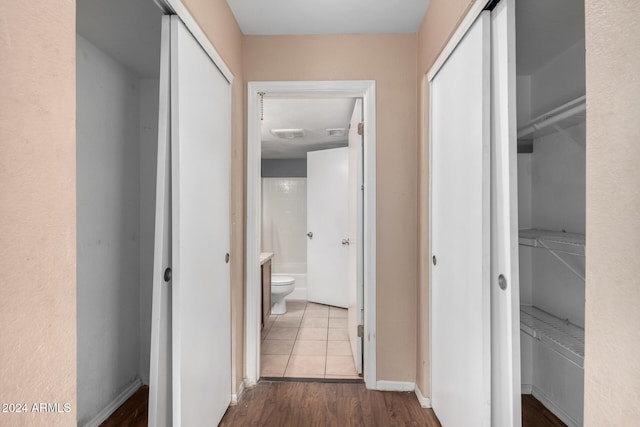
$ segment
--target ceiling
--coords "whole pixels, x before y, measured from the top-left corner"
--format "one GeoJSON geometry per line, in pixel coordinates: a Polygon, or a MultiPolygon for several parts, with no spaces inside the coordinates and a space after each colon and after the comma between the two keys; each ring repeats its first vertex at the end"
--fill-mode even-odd
{"type": "Polygon", "coordinates": [[[585,38],[584,23],[584,0],[517,0],[516,5],[516,29],[517,75],[528,75],[532,74],[556,56],[563,52],[581,40],[585,38]]]}
{"type": "Polygon", "coordinates": [[[320,98],[308,99],[274,98],[264,97],[264,104],[261,136],[262,142],[262,159],[305,159],[307,151],[347,146],[347,133],[355,102],[355,98],[320,98]],[[275,136],[271,133],[271,129],[291,129],[293,128],[304,129],[305,137],[293,139],[283,139],[275,136]],[[345,128],[345,133],[344,137],[328,137],[327,128],[345,128]]]}
{"type": "Polygon", "coordinates": [[[157,77],[159,72],[161,21],[162,12],[153,0],[76,0],[76,32],[109,55],[142,77],[157,77]]]}
{"type": "Polygon", "coordinates": [[[244,35],[300,35],[323,34],[374,34],[397,33],[414,33],[418,31],[425,14],[429,0],[329,0],[315,1],[293,0],[226,0],[230,7],[244,35]]]}

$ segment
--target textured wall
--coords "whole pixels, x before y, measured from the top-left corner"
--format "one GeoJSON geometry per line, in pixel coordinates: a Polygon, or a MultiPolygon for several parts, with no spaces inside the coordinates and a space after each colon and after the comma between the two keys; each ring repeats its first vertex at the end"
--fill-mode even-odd
{"type": "Polygon", "coordinates": [[[247,81],[356,80],[376,80],[377,161],[377,380],[415,381],[416,304],[417,190],[417,117],[416,113],[417,91],[415,74],[416,66],[416,35],[350,35],[346,36],[246,36],[244,47],[244,74],[247,81]]]}
{"type": "Polygon", "coordinates": [[[418,253],[417,276],[417,330],[416,382],[424,396],[430,396],[429,359],[429,217],[429,193],[429,162],[428,119],[429,115],[428,104],[429,100],[428,85],[426,74],[468,10],[474,0],[430,0],[424,20],[418,34],[418,56],[417,79],[419,91],[418,96],[418,139],[419,143],[418,160],[418,192],[416,196],[419,200],[418,211],[418,230],[419,236],[417,249],[418,253]]]}
{"type": "Polygon", "coordinates": [[[19,0],[3,1],[0,17],[0,79],[3,83],[0,98],[0,270],[0,402],[50,403],[71,404],[71,413],[0,414],[0,425],[26,425],[69,426],[76,425],[76,338],[75,131],[75,2],[70,0],[27,2],[19,0]]]}
{"type": "Polygon", "coordinates": [[[640,170],[640,123],[639,119],[640,109],[640,2],[625,0],[602,1],[586,0],[586,8],[587,170],[586,221],[587,248],[586,295],[585,426],[622,425],[636,425],[640,416],[640,335],[637,328],[640,323],[640,170]]]}

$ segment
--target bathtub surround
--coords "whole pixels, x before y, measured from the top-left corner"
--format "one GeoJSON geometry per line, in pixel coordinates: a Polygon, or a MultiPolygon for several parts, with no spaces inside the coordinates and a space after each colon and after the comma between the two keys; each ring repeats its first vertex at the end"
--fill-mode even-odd
{"type": "Polygon", "coordinates": [[[306,283],[307,263],[307,235],[306,178],[291,178],[262,178],[262,251],[273,253],[272,266],[272,274],[295,277],[296,285],[294,292],[287,299],[307,299],[306,283]]]}
{"type": "Polygon", "coordinates": [[[261,176],[264,178],[289,178],[298,177],[302,178],[307,176],[307,164],[306,159],[262,159],[261,164],[261,176]]]}

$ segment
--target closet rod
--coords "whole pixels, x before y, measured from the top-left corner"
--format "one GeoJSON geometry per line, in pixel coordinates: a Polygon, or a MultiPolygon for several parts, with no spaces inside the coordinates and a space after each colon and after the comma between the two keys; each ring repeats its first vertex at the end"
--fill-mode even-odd
{"type": "Polygon", "coordinates": [[[586,111],[586,96],[581,96],[540,116],[522,128],[518,130],[518,139],[523,138],[537,131],[548,127],[568,118],[584,112],[586,111]]]}

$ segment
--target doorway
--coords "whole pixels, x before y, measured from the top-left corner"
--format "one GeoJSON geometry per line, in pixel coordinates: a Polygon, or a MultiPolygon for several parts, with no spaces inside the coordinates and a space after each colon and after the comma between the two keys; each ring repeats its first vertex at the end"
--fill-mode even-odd
{"type": "MultiPolygon", "coordinates": [[[[347,323],[347,310],[352,313],[352,342],[360,342],[351,351],[358,361],[360,351],[365,383],[375,382],[375,320],[375,272],[375,83],[368,81],[338,82],[250,82],[248,97],[247,200],[247,348],[247,385],[254,383],[262,376],[261,371],[262,305],[261,267],[260,256],[263,251],[263,228],[262,208],[267,200],[263,200],[262,188],[266,182],[262,182],[263,133],[262,124],[266,109],[288,100],[294,104],[304,99],[321,103],[336,102],[341,99],[350,104],[352,110],[357,98],[362,100],[361,113],[366,123],[362,137],[362,184],[358,187],[362,200],[362,211],[361,220],[354,228],[361,227],[365,244],[351,246],[349,241],[358,241],[358,236],[344,236],[342,248],[353,248],[352,252],[356,254],[359,245],[361,256],[354,264],[360,267],[359,279],[355,288],[353,304],[324,301],[328,305],[314,305],[306,302],[309,290],[313,296],[313,278],[309,283],[301,272],[286,271],[287,266],[275,263],[276,272],[290,273],[302,285],[305,281],[307,286],[297,286],[293,298],[304,298],[304,301],[292,301],[287,316],[300,319],[305,316],[309,325],[321,322],[347,323]],[[324,315],[326,310],[326,320],[316,320],[324,315]]],[[[298,233],[305,233],[295,239],[299,247],[307,246],[307,241],[313,239],[311,232],[304,227],[298,233]]],[[[266,143],[266,157],[273,157],[278,148],[266,143]]],[[[346,122],[341,128],[329,129],[336,134],[349,132],[346,122]]],[[[282,159],[265,159],[265,172],[269,167],[268,162],[280,161],[283,165],[282,159]]],[[[270,234],[264,241],[273,250],[273,240],[270,234]]],[[[305,132],[301,129],[279,129],[284,132],[305,132]]],[[[278,129],[266,129],[267,133],[273,135],[278,129]]],[[[334,147],[316,151],[342,150],[334,147]]],[[[306,152],[304,161],[300,162],[306,167],[306,152]]],[[[343,347],[345,343],[336,345],[343,347]]]]}

